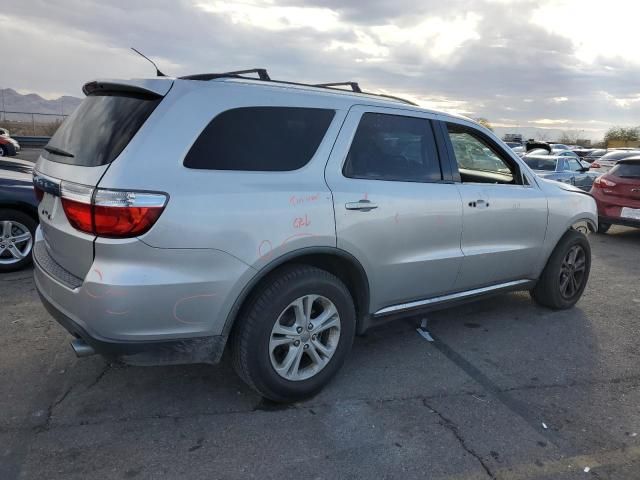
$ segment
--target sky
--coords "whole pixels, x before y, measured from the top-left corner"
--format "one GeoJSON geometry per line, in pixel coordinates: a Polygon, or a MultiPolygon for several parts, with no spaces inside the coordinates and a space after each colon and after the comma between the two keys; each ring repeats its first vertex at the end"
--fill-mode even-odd
{"type": "Polygon", "coordinates": [[[81,85],[94,78],[135,78],[153,76],[154,68],[129,50],[132,45],[154,59],[168,76],[266,67],[272,78],[304,82],[358,81],[364,90],[405,96],[423,106],[486,119],[501,130],[516,131],[521,128],[555,131],[565,130],[596,140],[611,125],[635,126],[640,124],[640,54],[637,37],[640,2],[629,0],[422,0],[322,0],[249,0],[238,2],[211,0],[8,0],[2,0],[0,42],[5,48],[0,86],[52,98],[65,95],[82,96],[81,85]]]}

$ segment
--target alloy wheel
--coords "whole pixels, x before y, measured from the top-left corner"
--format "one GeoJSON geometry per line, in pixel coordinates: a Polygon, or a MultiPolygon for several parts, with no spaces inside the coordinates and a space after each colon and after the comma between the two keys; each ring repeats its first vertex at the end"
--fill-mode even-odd
{"type": "Polygon", "coordinates": [[[30,254],[33,243],[33,238],[29,229],[21,223],[13,220],[0,221],[0,264],[7,265],[14,264],[22,260],[30,254]]]}
{"type": "Polygon", "coordinates": [[[586,270],[586,255],[582,246],[578,245],[574,245],[569,250],[563,260],[560,270],[560,279],[559,286],[562,297],[566,299],[571,299],[580,291],[586,278],[585,274],[586,270]]]}
{"type": "Polygon", "coordinates": [[[290,303],[278,317],[272,330],[269,343],[269,353],[272,367],[282,377],[291,381],[305,380],[314,376],[328,364],[337,349],[340,337],[340,317],[334,304],[328,298],[318,295],[305,295],[290,303]]]}

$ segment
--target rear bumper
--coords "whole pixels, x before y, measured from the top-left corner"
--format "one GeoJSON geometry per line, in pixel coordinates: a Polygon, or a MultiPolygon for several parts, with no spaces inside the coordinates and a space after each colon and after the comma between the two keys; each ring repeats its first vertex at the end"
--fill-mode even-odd
{"type": "Polygon", "coordinates": [[[599,216],[598,221],[600,223],[626,226],[640,228],[640,220],[630,219],[621,217],[617,217],[599,216]]]}
{"type": "Polygon", "coordinates": [[[52,301],[46,297],[36,282],[37,289],[43,304],[48,313],[74,337],[82,339],[98,353],[106,357],[132,365],[168,365],[198,363],[206,363],[213,364],[218,363],[223,353],[227,338],[223,336],[216,336],[181,339],[175,339],[167,341],[115,341],[103,338],[96,334],[88,331],[56,307],[52,301]]]}
{"type": "Polygon", "coordinates": [[[81,338],[97,352],[107,356],[118,357],[126,363],[138,364],[216,363],[222,354],[227,334],[225,327],[239,290],[253,274],[253,269],[230,255],[220,251],[204,249],[162,249],[151,247],[136,239],[126,242],[115,241],[105,244],[96,243],[96,253],[91,268],[83,278],[76,277],[65,270],[49,253],[41,232],[38,227],[34,247],[34,274],[35,284],[45,306],[55,319],[77,338],[81,338]]]}

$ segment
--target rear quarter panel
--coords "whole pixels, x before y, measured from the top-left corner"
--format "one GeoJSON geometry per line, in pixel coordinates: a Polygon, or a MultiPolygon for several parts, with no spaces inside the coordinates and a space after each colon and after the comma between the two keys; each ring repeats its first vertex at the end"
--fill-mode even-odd
{"type": "Polygon", "coordinates": [[[215,249],[227,252],[253,268],[260,269],[276,258],[291,251],[310,246],[336,246],[334,215],[331,193],[324,179],[324,166],[346,113],[345,102],[332,96],[292,94],[290,90],[228,82],[177,81],[141,131],[104,175],[99,187],[108,188],[166,191],[170,197],[166,208],[156,225],[140,239],[157,248],[198,248],[215,249]],[[333,108],[336,112],[328,131],[311,161],[301,169],[289,172],[250,172],[189,169],[183,166],[183,160],[200,133],[215,116],[226,110],[244,106],[290,106],[320,108],[333,108]]]}

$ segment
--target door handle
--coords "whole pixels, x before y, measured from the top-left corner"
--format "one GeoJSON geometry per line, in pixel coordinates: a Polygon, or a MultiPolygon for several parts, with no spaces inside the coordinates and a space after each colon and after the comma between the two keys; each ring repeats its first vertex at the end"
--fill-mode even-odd
{"type": "Polygon", "coordinates": [[[489,202],[486,201],[482,199],[477,199],[479,200],[471,201],[468,203],[469,207],[476,208],[485,208],[489,207],[489,202]]]}
{"type": "Polygon", "coordinates": [[[356,202],[350,202],[345,204],[345,208],[348,210],[357,210],[366,212],[374,209],[378,208],[378,205],[371,202],[370,200],[363,199],[356,202]]]}

